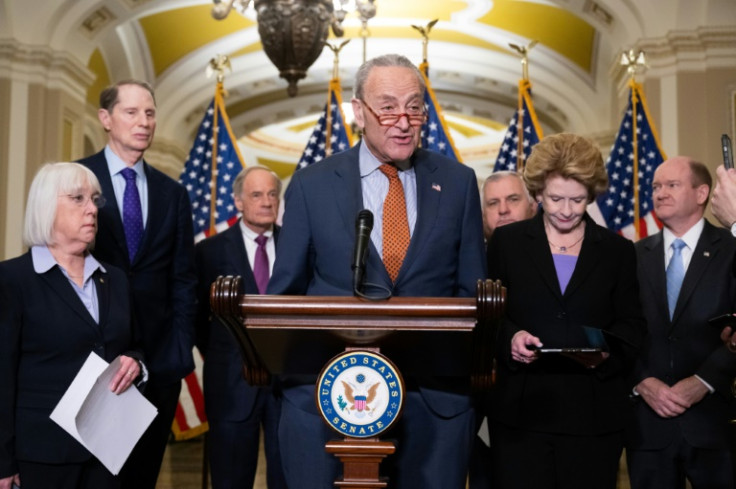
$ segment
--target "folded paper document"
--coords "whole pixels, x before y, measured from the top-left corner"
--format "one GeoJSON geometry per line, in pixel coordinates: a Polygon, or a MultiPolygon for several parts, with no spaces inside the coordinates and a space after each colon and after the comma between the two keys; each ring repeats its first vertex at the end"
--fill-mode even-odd
{"type": "Polygon", "coordinates": [[[130,454],[135,445],[157,414],[157,410],[133,385],[120,395],[110,391],[109,385],[121,364],[119,356],[110,364],[92,352],[49,417],[76,439],[96,457],[112,474],[117,475],[130,454]]]}

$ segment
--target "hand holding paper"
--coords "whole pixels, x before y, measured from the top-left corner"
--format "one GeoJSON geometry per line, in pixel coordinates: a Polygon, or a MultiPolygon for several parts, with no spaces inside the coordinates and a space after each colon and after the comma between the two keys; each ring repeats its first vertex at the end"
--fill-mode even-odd
{"type": "MultiPolygon", "coordinates": [[[[49,417],[77,440],[105,465],[112,474],[117,475],[143,433],[157,414],[156,408],[133,387],[117,394],[110,389],[122,368],[130,370],[130,366],[122,367],[123,363],[120,356],[109,365],[93,352],[89,356],[72,383],[49,417]]],[[[118,381],[117,389],[121,385],[118,381]]]]}
{"type": "Polygon", "coordinates": [[[112,379],[110,386],[110,390],[116,394],[120,394],[129,388],[140,373],[140,367],[137,361],[133,358],[122,355],[118,358],[120,361],[120,366],[112,379]]]}

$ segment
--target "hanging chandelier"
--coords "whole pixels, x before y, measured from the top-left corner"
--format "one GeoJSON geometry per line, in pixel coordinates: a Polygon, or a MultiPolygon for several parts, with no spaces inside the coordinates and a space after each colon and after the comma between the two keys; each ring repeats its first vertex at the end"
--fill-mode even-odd
{"type": "MultiPolygon", "coordinates": [[[[265,53],[279,71],[280,76],[288,82],[287,94],[292,97],[297,95],[297,82],[306,76],[308,68],[314,63],[321,53],[331,27],[336,37],[341,37],[344,33],[341,23],[345,17],[349,0],[283,0],[252,0],[257,15],[258,30],[265,53]]],[[[251,0],[213,0],[212,16],[218,20],[224,19],[233,8],[242,14],[249,5],[251,0]]]]}

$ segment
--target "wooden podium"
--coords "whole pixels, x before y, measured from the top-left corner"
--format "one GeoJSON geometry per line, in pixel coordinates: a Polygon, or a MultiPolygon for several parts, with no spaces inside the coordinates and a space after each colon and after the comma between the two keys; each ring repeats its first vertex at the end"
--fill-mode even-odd
{"type": "MultiPolygon", "coordinates": [[[[285,374],[318,375],[329,361],[346,350],[361,350],[377,352],[391,360],[403,375],[469,376],[474,389],[480,391],[490,387],[492,379],[492,355],[497,321],[503,313],[506,291],[499,281],[478,281],[476,298],[395,297],[384,301],[370,301],[354,297],[240,295],[240,277],[218,277],[211,287],[210,301],[212,310],[234,337],[243,358],[245,378],[250,385],[269,385],[271,375],[285,374]]],[[[344,439],[327,443],[326,450],[336,455],[343,462],[344,474],[335,484],[356,489],[386,487],[386,480],[378,476],[379,461],[394,451],[393,444],[374,438],[355,438],[346,435],[344,439]]]]}

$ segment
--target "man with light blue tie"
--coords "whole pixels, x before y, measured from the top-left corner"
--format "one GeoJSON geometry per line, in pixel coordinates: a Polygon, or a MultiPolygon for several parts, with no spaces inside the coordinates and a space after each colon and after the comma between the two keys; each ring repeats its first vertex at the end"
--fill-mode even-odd
{"type": "Polygon", "coordinates": [[[734,488],[734,481],[731,454],[734,443],[727,423],[736,417],[736,400],[731,391],[732,380],[736,374],[736,356],[724,345],[719,328],[707,323],[709,319],[736,311],[736,281],[733,270],[736,241],[727,230],[714,227],[703,217],[713,180],[704,164],[679,156],[664,161],[655,172],[652,186],[655,213],[665,226],[662,231],[636,243],[641,300],[648,326],[648,336],[634,371],[634,416],[627,432],[627,460],[632,489],[667,489],[685,487],[686,478],[694,488],[734,488]]]}

